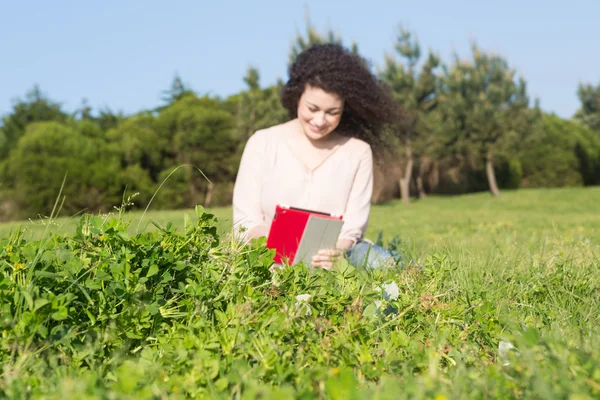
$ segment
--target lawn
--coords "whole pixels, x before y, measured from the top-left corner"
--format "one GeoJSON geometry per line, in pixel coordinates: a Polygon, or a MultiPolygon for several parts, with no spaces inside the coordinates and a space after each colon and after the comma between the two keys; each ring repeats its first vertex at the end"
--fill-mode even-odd
{"type": "Polygon", "coordinates": [[[211,221],[188,210],[126,213],[127,226],[101,215],[84,223],[76,234],[77,218],[40,222],[0,223],[0,268],[4,280],[0,282],[0,359],[2,366],[0,397],[62,398],[69,395],[81,398],[390,398],[550,398],[593,399],[600,395],[600,188],[505,191],[498,199],[484,193],[451,197],[432,197],[406,205],[396,202],[374,206],[367,236],[388,246],[397,246],[414,263],[384,271],[365,271],[342,264],[335,271],[314,271],[304,268],[289,268],[270,274],[269,255],[259,243],[244,249],[227,240],[231,208],[210,209],[219,219],[215,237],[211,221]],[[151,220],[165,229],[170,221],[175,229],[158,230],[151,220]],[[23,241],[13,234],[24,227],[23,241]]]}
{"type": "MultiPolygon", "coordinates": [[[[553,241],[578,240],[587,240],[596,245],[600,243],[600,188],[578,188],[574,189],[546,189],[506,191],[499,197],[495,198],[486,193],[448,197],[430,197],[407,206],[397,201],[373,206],[367,237],[375,241],[381,234],[385,243],[398,237],[410,250],[422,256],[442,248],[465,252],[477,257],[487,257],[498,252],[499,248],[515,248],[541,254],[553,241]]],[[[41,238],[47,229],[54,232],[73,234],[80,217],[75,216],[70,218],[60,217],[50,223],[43,219],[0,223],[0,238],[8,236],[15,229],[25,229],[27,238],[36,239],[41,238]]],[[[183,228],[186,215],[193,216],[193,210],[178,210],[156,211],[151,209],[147,212],[137,211],[128,213],[126,218],[131,221],[128,232],[132,233],[156,230],[153,221],[163,226],[170,222],[177,230],[183,228]]],[[[207,209],[219,219],[218,228],[221,233],[227,233],[231,223],[231,209],[227,207],[207,209]]]]}

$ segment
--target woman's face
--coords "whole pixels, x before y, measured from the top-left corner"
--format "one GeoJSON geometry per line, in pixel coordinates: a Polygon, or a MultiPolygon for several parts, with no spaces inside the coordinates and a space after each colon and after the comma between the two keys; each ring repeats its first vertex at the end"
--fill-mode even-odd
{"type": "Polygon", "coordinates": [[[326,92],[319,88],[307,85],[299,101],[298,108],[298,118],[307,137],[312,140],[318,140],[324,138],[336,129],[340,122],[344,106],[344,102],[342,98],[335,94],[326,92]]]}

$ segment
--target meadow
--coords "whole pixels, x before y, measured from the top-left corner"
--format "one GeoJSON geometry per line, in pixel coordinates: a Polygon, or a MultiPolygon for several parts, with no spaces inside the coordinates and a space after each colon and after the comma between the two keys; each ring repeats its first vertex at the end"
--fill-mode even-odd
{"type": "Polygon", "coordinates": [[[228,238],[231,208],[136,212],[114,210],[108,215],[33,220],[0,224],[0,342],[0,393],[7,398],[413,398],[548,398],[591,399],[600,397],[600,187],[506,191],[497,199],[485,193],[448,197],[430,197],[407,206],[397,202],[374,206],[367,237],[404,253],[405,264],[381,271],[357,268],[342,262],[335,271],[316,271],[299,266],[269,273],[269,252],[260,241],[244,248],[228,238]]]}

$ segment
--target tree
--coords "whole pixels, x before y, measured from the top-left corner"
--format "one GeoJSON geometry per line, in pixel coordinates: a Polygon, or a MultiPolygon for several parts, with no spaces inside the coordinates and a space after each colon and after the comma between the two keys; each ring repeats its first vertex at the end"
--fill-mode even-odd
{"type": "Polygon", "coordinates": [[[240,93],[236,113],[236,124],[238,133],[239,147],[240,152],[247,140],[257,130],[266,128],[270,126],[284,122],[288,116],[286,110],[281,106],[279,92],[283,84],[278,81],[275,85],[263,89],[260,85],[260,75],[258,70],[251,66],[243,79],[248,88],[240,93]]]}
{"type": "Polygon", "coordinates": [[[170,88],[162,92],[163,95],[161,99],[165,104],[165,105],[157,107],[156,111],[160,111],[179,100],[191,95],[192,96],[196,96],[196,94],[188,85],[184,84],[179,74],[175,74],[171,84],[170,88]]]}
{"type": "Polygon", "coordinates": [[[590,84],[580,84],[578,90],[578,96],[581,103],[581,107],[575,115],[575,119],[582,123],[600,135],[600,84],[594,87],[590,84]]]}
{"type": "MultiPolygon", "coordinates": [[[[309,16],[308,9],[306,12],[305,19],[306,27],[305,36],[298,32],[292,42],[288,59],[288,65],[292,65],[291,64],[299,54],[313,45],[318,44],[332,43],[342,45],[344,44],[340,35],[329,29],[324,33],[320,33],[312,23],[309,16]]],[[[354,40],[350,48],[354,53],[358,53],[358,45],[354,40]]]]}
{"type": "Polygon", "coordinates": [[[562,187],[600,184],[600,137],[588,128],[576,122],[563,119],[555,115],[543,114],[542,123],[537,126],[533,134],[528,139],[519,155],[523,170],[523,185],[530,188],[541,187],[562,187]]]}
{"type": "MultiPolygon", "coordinates": [[[[403,175],[400,180],[401,197],[404,203],[410,203],[410,186],[415,158],[423,154],[427,143],[431,140],[431,131],[428,121],[430,112],[435,109],[437,102],[436,95],[437,77],[434,70],[439,66],[440,61],[438,56],[430,51],[428,56],[418,72],[417,65],[421,57],[421,49],[419,43],[411,38],[411,34],[400,26],[394,46],[396,53],[404,60],[399,62],[391,55],[385,54],[385,67],[380,73],[381,79],[390,86],[398,103],[402,105],[405,112],[405,123],[394,130],[395,135],[400,141],[405,151],[406,163],[403,175]]],[[[425,197],[421,176],[418,176],[419,197],[425,197]]]]}
{"type": "Polygon", "coordinates": [[[164,150],[167,146],[167,140],[157,132],[156,123],[156,117],[150,114],[140,114],[129,117],[115,128],[111,129],[105,135],[112,148],[120,157],[122,191],[126,188],[130,191],[139,193],[138,202],[145,204],[149,201],[153,193],[154,184],[158,179],[160,173],[164,167],[164,150]]]}
{"type": "MultiPolygon", "coordinates": [[[[161,112],[157,121],[157,128],[161,136],[170,144],[169,148],[170,156],[177,165],[188,164],[197,167],[211,181],[209,182],[192,168],[188,168],[188,174],[186,178],[188,195],[186,201],[187,205],[197,204],[199,197],[199,190],[205,188],[204,205],[210,205],[213,195],[214,183],[219,182],[229,182],[233,180],[236,162],[235,157],[236,142],[233,136],[235,125],[233,116],[223,108],[217,100],[208,97],[198,98],[194,96],[188,96],[177,101],[161,112]]],[[[167,169],[176,165],[166,165],[167,169]]]]}
{"type": "Polygon", "coordinates": [[[75,111],[72,116],[72,118],[78,121],[90,121],[98,125],[99,129],[104,132],[116,127],[122,121],[126,119],[123,112],[115,113],[106,106],[98,111],[97,116],[94,116],[93,109],[88,103],[87,99],[83,99],[81,104],[75,111]]]}
{"type": "Polygon", "coordinates": [[[85,210],[94,211],[107,208],[115,204],[120,197],[118,190],[118,159],[102,141],[84,136],[74,128],[58,122],[36,122],[28,125],[24,134],[10,155],[7,165],[7,172],[14,183],[14,196],[24,217],[39,213],[47,215],[51,211],[60,189],[65,174],[66,178],[63,194],[65,199],[63,210],[69,213],[85,210]]]}
{"type": "Polygon", "coordinates": [[[12,149],[17,145],[18,141],[24,133],[28,124],[43,121],[52,121],[63,122],[68,119],[68,115],[62,111],[60,104],[53,101],[46,97],[41,91],[37,84],[26,94],[25,100],[18,99],[14,102],[12,112],[3,118],[0,139],[0,161],[6,158],[12,149]]]}
{"type": "Polygon", "coordinates": [[[156,129],[156,116],[145,114],[139,114],[126,119],[116,128],[109,130],[106,134],[107,139],[114,145],[115,149],[121,155],[121,163],[124,167],[138,164],[142,168],[148,171],[151,176],[155,179],[163,167],[162,152],[167,145],[166,139],[159,134],[156,129]]]}
{"type": "Polygon", "coordinates": [[[512,152],[516,144],[521,141],[532,131],[532,127],[539,115],[539,107],[530,108],[525,82],[523,78],[516,79],[516,71],[510,68],[506,60],[500,56],[482,52],[473,42],[472,47],[473,61],[460,60],[456,55],[454,65],[445,71],[439,93],[440,107],[444,114],[444,126],[445,144],[456,152],[465,154],[473,160],[484,160],[485,170],[490,192],[494,195],[500,194],[494,169],[495,156],[512,152]]]}
{"type": "Polygon", "coordinates": [[[110,129],[115,128],[126,118],[122,111],[116,113],[107,107],[103,107],[105,108],[100,109],[97,117],[94,118],[94,120],[100,127],[104,133],[110,129]]]}

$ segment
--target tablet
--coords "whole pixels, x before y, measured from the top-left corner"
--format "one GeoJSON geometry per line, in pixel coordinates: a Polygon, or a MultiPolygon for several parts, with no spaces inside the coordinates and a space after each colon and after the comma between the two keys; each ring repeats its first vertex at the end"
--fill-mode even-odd
{"type": "Polygon", "coordinates": [[[276,251],[273,262],[280,263],[285,263],[293,265],[302,262],[309,264],[312,257],[319,249],[334,248],[342,228],[343,220],[342,215],[334,215],[324,212],[281,205],[277,205],[267,240],[267,247],[276,251]]]}

